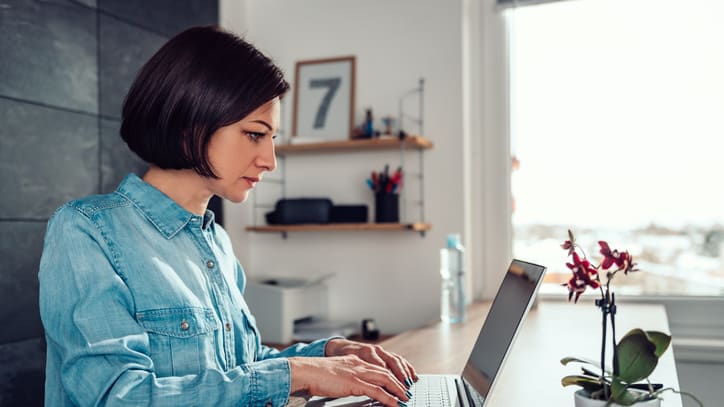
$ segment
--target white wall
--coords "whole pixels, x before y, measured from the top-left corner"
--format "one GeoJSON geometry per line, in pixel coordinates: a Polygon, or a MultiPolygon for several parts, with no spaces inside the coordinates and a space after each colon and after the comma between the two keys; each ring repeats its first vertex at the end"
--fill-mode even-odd
{"type": "MultiPolygon", "coordinates": [[[[463,198],[463,161],[462,2],[458,0],[372,0],[364,1],[342,0],[248,0],[245,6],[246,14],[221,2],[222,23],[238,32],[274,59],[292,83],[295,62],[300,60],[349,55],[357,56],[356,113],[358,122],[362,120],[364,108],[371,106],[376,116],[397,114],[398,96],[417,85],[418,78],[425,77],[425,135],[436,145],[425,153],[426,220],[434,226],[425,238],[406,232],[318,232],[292,233],[285,241],[281,236],[244,232],[244,226],[251,221],[251,202],[227,207],[227,227],[240,260],[250,276],[282,274],[306,277],[332,272],[338,273],[330,282],[332,317],[354,320],[370,317],[375,318],[382,331],[392,333],[418,326],[437,317],[439,308],[439,248],[443,246],[446,233],[462,233],[465,225],[463,198]],[[238,15],[224,15],[226,9],[238,15]]],[[[355,154],[319,155],[287,158],[288,196],[329,196],[337,203],[366,203],[373,209],[372,195],[363,182],[371,170],[381,169],[385,162],[396,166],[400,159],[396,152],[368,152],[355,154]]],[[[260,185],[258,199],[272,203],[278,198],[276,185],[260,185]]],[[[284,102],[283,128],[291,129],[291,94],[284,102]]],[[[409,169],[417,167],[416,153],[405,156],[409,169]]],[[[418,185],[410,178],[406,186],[410,193],[416,194],[418,185]]],[[[408,220],[417,220],[415,207],[408,207],[408,220]]]]}

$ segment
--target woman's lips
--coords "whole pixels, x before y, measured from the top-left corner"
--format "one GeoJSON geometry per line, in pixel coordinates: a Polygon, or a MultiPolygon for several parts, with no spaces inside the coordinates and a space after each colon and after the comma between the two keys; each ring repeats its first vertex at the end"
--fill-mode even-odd
{"type": "Polygon", "coordinates": [[[259,178],[251,177],[242,177],[249,185],[249,186],[253,188],[257,182],[261,181],[260,180],[259,178]]]}

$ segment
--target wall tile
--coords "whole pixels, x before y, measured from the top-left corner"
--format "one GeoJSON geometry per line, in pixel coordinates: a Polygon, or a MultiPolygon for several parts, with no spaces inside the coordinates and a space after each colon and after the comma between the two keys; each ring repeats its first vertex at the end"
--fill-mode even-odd
{"type": "Polygon", "coordinates": [[[100,98],[100,111],[102,115],[117,118],[121,118],[121,110],[123,101],[137,73],[145,62],[166,42],[166,38],[128,24],[111,17],[100,15],[100,85],[101,89],[100,98]]]}
{"type": "Polygon", "coordinates": [[[0,98],[0,183],[0,218],[26,218],[41,219],[49,217],[58,206],[67,201],[97,192],[98,185],[98,137],[97,118],[0,98]]]}
{"type": "Polygon", "coordinates": [[[39,316],[38,297],[38,281],[37,277],[46,226],[46,222],[25,222],[3,221],[0,225],[0,256],[3,260],[2,272],[0,272],[0,298],[4,298],[3,305],[0,309],[0,327],[12,327],[12,329],[0,329],[0,344],[42,336],[43,332],[39,316]]]}
{"type": "Polygon", "coordinates": [[[169,38],[191,26],[218,24],[218,2],[205,0],[157,0],[153,2],[142,0],[98,0],[99,9],[164,35],[169,38]]]}
{"type": "Polygon", "coordinates": [[[97,6],[97,0],[73,0],[76,2],[92,8],[96,8],[97,6]]]}
{"type": "Polygon", "coordinates": [[[0,345],[0,405],[7,407],[15,407],[42,406],[44,397],[45,365],[46,346],[42,337],[14,343],[0,345]]]}
{"type": "Polygon", "coordinates": [[[111,191],[127,172],[144,173],[146,165],[131,153],[118,135],[119,121],[94,118],[96,113],[119,118],[122,101],[139,68],[169,37],[189,26],[217,23],[218,1],[196,0],[159,0],[152,2],[137,0],[2,0],[0,7],[0,155],[0,220],[0,252],[5,264],[0,270],[0,326],[7,328],[0,330],[0,406],[42,406],[45,363],[45,346],[38,308],[38,286],[37,275],[47,218],[64,202],[98,192],[99,180],[105,193],[111,191]],[[47,105],[90,113],[85,115],[7,99],[16,98],[47,105]],[[96,7],[111,15],[98,15],[96,7]]]}
{"type": "Polygon", "coordinates": [[[4,0],[0,12],[0,54],[2,58],[0,65],[0,95],[10,96],[66,108],[94,113],[98,111],[97,91],[98,87],[97,64],[96,14],[94,10],[67,1],[43,2],[20,0],[4,0]]]}
{"type": "Polygon", "coordinates": [[[120,122],[112,120],[103,119],[101,122],[101,193],[109,193],[115,190],[119,183],[128,173],[132,172],[139,176],[143,176],[148,168],[148,164],[139,158],[130,150],[125,142],[121,138],[119,133],[120,129],[120,122]]]}

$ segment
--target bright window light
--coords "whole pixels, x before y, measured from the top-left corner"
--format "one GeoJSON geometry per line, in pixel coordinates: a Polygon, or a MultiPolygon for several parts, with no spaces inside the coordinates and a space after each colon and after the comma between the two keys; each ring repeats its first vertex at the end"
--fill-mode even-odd
{"type": "Polygon", "coordinates": [[[568,227],[573,229],[589,257],[599,262],[597,240],[606,240],[615,248],[630,250],[642,272],[616,279],[617,292],[624,294],[724,296],[724,126],[724,11],[724,2],[716,0],[574,0],[517,8],[509,12],[511,75],[511,145],[515,163],[512,175],[514,241],[512,246],[516,257],[534,260],[550,267],[544,292],[566,295],[568,290],[558,285],[568,279],[567,253],[558,246],[566,239],[568,227]]]}

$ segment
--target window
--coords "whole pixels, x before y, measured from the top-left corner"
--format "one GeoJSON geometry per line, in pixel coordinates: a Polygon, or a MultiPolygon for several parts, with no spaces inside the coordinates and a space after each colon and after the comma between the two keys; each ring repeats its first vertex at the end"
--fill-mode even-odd
{"type": "Polygon", "coordinates": [[[599,261],[597,240],[607,240],[612,247],[630,250],[642,272],[616,280],[618,294],[724,296],[724,106],[724,23],[724,2],[709,0],[574,0],[509,10],[511,106],[511,150],[515,160],[511,183],[514,202],[513,223],[513,252],[516,257],[534,260],[550,267],[542,292],[565,295],[568,291],[558,285],[568,279],[567,254],[560,246],[571,227],[590,258],[599,261]]]}

